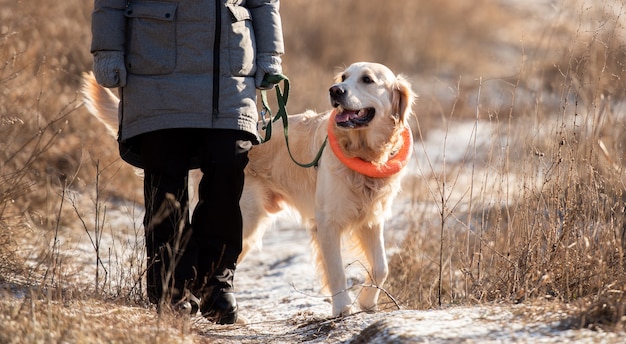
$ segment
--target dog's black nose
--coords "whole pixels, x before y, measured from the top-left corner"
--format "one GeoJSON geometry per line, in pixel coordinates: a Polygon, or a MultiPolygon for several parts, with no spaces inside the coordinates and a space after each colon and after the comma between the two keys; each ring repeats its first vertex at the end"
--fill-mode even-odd
{"type": "Polygon", "coordinates": [[[336,85],[333,85],[329,90],[330,95],[332,99],[337,99],[339,98],[345,94],[345,90],[340,86],[336,85]]]}

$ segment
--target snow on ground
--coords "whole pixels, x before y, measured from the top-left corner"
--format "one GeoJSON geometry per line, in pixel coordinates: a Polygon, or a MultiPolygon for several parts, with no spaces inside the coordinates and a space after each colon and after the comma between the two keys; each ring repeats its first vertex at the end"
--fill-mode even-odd
{"type": "MultiPolygon", "coordinates": [[[[618,343],[622,341],[620,333],[592,331],[585,329],[568,329],[566,313],[550,312],[527,305],[489,305],[449,307],[427,311],[399,310],[371,313],[359,313],[343,318],[331,318],[330,298],[322,293],[312,260],[308,233],[288,214],[280,215],[275,225],[265,234],[262,250],[253,250],[237,269],[236,278],[237,297],[241,308],[240,315],[248,321],[246,325],[221,326],[208,323],[202,317],[192,318],[193,326],[202,338],[212,341],[228,343],[393,343],[418,342],[441,343],[471,342],[492,343],[526,342],[541,343],[618,343]]],[[[128,249],[140,241],[131,229],[124,234],[112,231],[106,223],[101,242],[101,251],[109,253],[103,260],[105,266],[118,267],[111,270],[109,278],[115,283],[122,279],[115,273],[123,273],[130,261],[142,262],[142,249],[128,249]]],[[[66,255],[73,257],[76,269],[89,281],[93,281],[94,275],[95,254],[88,235],[84,232],[82,237],[66,241],[62,247],[66,255]]],[[[113,226],[120,228],[125,223],[132,228],[141,211],[128,212],[132,206],[116,203],[109,206],[107,217],[113,226]]],[[[391,221],[387,235],[389,248],[397,247],[403,232],[393,231],[401,226],[391,221]]],[[[360,281],[359,268],[350,268],[348,275],[355,281],[360,281]]],[[[402,195],[397,205],[406,204],[402,195]]]]}

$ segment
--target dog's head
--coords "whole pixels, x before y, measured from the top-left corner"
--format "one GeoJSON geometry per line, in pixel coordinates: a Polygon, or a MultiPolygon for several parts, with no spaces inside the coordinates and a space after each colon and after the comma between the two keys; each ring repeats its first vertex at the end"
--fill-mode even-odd
{"type": "Polygon", "coordinates": [[[336,134],[347,155],[358,156],[369,161],[373,161],[386,158],[386,146],[395,144],[399,131],[408,125],[408,120],[412,112],[412,106],[415,96],[408,81],[402,75],[395,75],[387,66],[375,63],[359,62],[353,64],[337,75],[335,84],[330,87],[329,91],[331,104],[335,108],[336,134]]]}

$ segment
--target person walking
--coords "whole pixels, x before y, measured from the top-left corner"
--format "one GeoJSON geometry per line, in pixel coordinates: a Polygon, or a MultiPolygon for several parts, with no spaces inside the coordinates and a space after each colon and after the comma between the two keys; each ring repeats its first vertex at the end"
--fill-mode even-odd
{"type": "Polygon", "coordinates": [[[145,232],[147,297],[161,311],[164,307],[185,313],[201,312],[207,319],[220,324],[231,324],[237,322],[238,310],[233,281],[237,260],[242,248],[242,216],[239,204],[244,182],[244,169],[248,161],[247,153],[259,140],[257,129],[256,89],[270,89],[273,85],[266,80],[267,76],[282,73],[281,60],[284,48],[278,0],[171,0],[161,1],[95,0],[92,16],[92,42],[93,66],[96,79],[103,87],[118,88],[120,98],[118,143],[121,159],[144,171],[145,232]],[[199,202],[189,218],[188,179],[189,170],[197,168],[203,172],[198,191],[199,202]]]}

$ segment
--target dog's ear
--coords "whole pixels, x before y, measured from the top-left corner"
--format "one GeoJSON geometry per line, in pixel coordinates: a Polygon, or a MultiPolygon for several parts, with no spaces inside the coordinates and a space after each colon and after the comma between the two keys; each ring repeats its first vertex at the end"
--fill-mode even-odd
{"type": "Polygon", "coordinates": [[[335,73],[334,80],[333,78],[335,84],[342,82],[342,76],[344,72],[345,71],[342,71],[340,72],[336,74],[335,73]]]}
{"type": "Polygon", "coordinates": [[[394,116],[397,116],[399,121],[403,122],[406,125],[408,125],[408,120],[412,112],[412,108],[416,98],[416,96],[412,90],[411,85],[406,78],[402,75],[398,75],[395,82],[393,86],[393,92],[392,103],[394,114],[394,116]]]}

